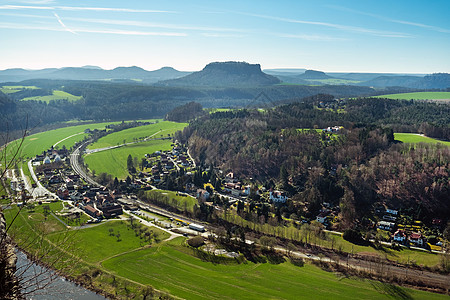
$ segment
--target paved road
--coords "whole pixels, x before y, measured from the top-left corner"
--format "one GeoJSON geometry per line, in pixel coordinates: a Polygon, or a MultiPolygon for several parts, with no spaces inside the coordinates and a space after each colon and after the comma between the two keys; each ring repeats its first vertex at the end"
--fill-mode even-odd
{"type": "Polygon", "coordinates": [[[152,226],[157,228],[170,234],[170,237],[165,240],[166,241],[182,236],[182,235],[171,231],[167,229],[150,222],[134,214],[130,211],[126,210],[123,211],[130,215],[134,217],[133,218],[138,220],[144,225],[150,227],[152,226]]]}
{"type": "Polygon", "coordinates": [[[34,171],[34,169],[32,165],[32,160],[29,160],[27,164],[30,172],[31,176],[36,184],[38,186],[37,187],[32,189],[32,194],[34,198],[50,196],[56,199],[60,198],[55,194],[51,192],[44,187],[42,185],[38,179],[34,171]]]}
{"type": "Polygon", "coordinates": [[[195,161],[191,155],[189,151],[189,148],[187,151],[187,154],[191,160],[194,168],[196,168],[196,165],[195,161]]]}

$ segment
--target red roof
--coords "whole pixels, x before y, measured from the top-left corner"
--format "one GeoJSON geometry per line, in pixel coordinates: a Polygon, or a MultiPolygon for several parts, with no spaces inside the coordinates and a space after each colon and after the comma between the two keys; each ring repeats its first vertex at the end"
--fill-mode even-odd
{"type": "Polygon", "coordinates": [[[423,237],[421,233],[413,233],[410,235],[410,239],[419,239],[423,237]]]}

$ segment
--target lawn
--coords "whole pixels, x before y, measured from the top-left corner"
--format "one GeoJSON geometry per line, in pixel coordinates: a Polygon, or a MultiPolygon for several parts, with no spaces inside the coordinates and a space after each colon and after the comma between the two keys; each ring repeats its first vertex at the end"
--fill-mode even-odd
{"type": "Polygon", "coordinates": [[[56,100],[54,101],[61,100],[65,100],[72,101],[70,102],[76,101],[82,98],[82,96],[76,96],[66,92],[59,90],[53,90],[51,95],[43,96],[27,97],[20,100],[23,101],[31,101],[29,100],[41,101],[49,103],[52,100],[56,100]]]}
{"type": "Polygon", "coordinates": [[[169,201],[167,202],[170,206],[175,207],[179,210],[182,211],[186,210],[192,213],[194,205],[198,203],[197,199],[191,196],[184,196],[173,191],[163,190],[152,190],[146,192],[149,198],[151,199],[152,195],[156,195],[157,199],[158,198],[162,196],[165,196],[169,198],[169,201]]]}
{"type": "Polygon", "coordinates": [[[450,92],[414,92],[412,93],[405,93],[391,94],[375,96],[375,97],[379,98],[398,99],[403,99],[408,100],[412,99],[419,100],[446,100],[444,99],[450,100],[450,92]]]}
{"type": "Polygon", "coordinates": [[[132,157],[137,157],[139,163],[146,153],[150,154],[160,150],[165,151],[171,149],[172,140],[154,140],[152,141],[144,142],[99,152],[90,154],[84,156],[84,161],[91,171],[95,171],[96,174],[105,173],[109,174],[120,179],[124,179],[128,176],[127,165],[127,158],[130,153],[132,157]]]}
{"type": "Polygon", "coordinates": [[[400,141],[404,143],[431,143],[433,144],[440,143],[447,146],[450,146],[450,142],[446,141],[442,141],[424,136],[412,133],[394,133],[394,136],[395,140],[400,141]]]}
{"type": "MultiPolygon", "coordinates": [[[[254,263],[221,265],[203,261],[180,250],[182,240],[177,239],[170,242],[154,247],[132,252],[112,258],[103,262],[103,266],[119,275],[141,283],[151,285],[158,289],[164,290],[175,296],[187,299],[294,299],[302,298],[317,299],[385,299],[390,296],[385,293],[389,288],[381,288],[382,284],[369,281],[340,278],[333,273],[324,271],[314,266],[307,264],[303,267],[298,267],[288,262],[279,264],[261,263],[254,263]]],[[[398,287],[394,288],[410,299],[444,299],[448,296],[428,293],[398,287]]]]}
{"type": "Polygon", "coordinates": [[[160,138],[162,134],[162,136],[167,137],[169,133],[171,135],[177,131],[182,129],[187,126],[187,123],[178,123],[167,121],[163,121],[155,124],[147,125],[128,129],[113,133],[101,138],[96,142],[88,146],[88,149],[95,149],[113,146],[120,144],[132,142],[136,139],[140,139],[152,136],[155,138],[160,138]]]}

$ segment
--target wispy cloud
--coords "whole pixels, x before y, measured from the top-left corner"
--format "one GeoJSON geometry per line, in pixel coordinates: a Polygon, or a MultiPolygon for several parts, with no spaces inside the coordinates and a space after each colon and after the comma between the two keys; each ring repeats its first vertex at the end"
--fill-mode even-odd
{"type": "Polygon", "coordinates": [[[294,19],[266,15],[238,12],[239,14],[261,18],[266,19],[284,22],[298,24],[302,24],[313,25],[331,28],[349,32],[354,32],[364,34],[368,34],[376,36],[384,37],[397,38],[409,38],[414,36],[406,33],[398,32],[384,31],[360,27],[345,25],[316,21],[309,21],[294,19]]]}
{"type": "Polygon", "coordinates": [[[276,36],[286,38],[300,39],[310,41],[322,41],[326,42],[333,41],[348,41],[348,39],[336,37],[320,35],[316,35],[298,34],[276,34],[276,36]]]}
{"type": "MultiPolygon", "coordinates": [[[[125,30],[111,29],[106,29],[102,30],[96,29],[78,28],[74,28],[73,31],[77,33],[90,33],[107,34],[139,36],[156,36],[179,37],[183,37],[188,35],[186,33],[174,32],[158,32],[136,31],[125,30]]],[[[59,28],[48,26],[39,26],[22,24],[14,23],[10,23],[0,22],[0,28],[8,29],[29,30],[55,31],[67,31],[67,28],[59,28]]]]}
{"type": "Polygon", "coordinates": [[[63,6],[42,6],[8,5],[0,5],[0,9],[15,10],[31,9],[32,10],[54,10],[77,11],[94,11],[113,12],[117,12],[140,13],[177,13],[176,11],[158,10],[135,9],[123,8],[118,8],[96,7],[89,7],[85,6],[81,7],[63,6]]]}
{"type": "Polygon", "coordinates": [[[195,26],[184,25],[161,23],[156,23],[141,21],[126,20],[106,19],[76,18],[70,17],[65,19],[69,20],[83,22],[114,25],[130,26],[143,27],[157,28],[172,29],[181,30],[204,31],[231,32],[246,32],[241,29],[229,28],[217,27],[195,26]]]}
{"type": "Polygon", "coordinates": [[[55,13],[54,14],[54,15],[57,19],[60,24],[65,30],[74,34],[79,34],[69,28],[64,24],[59,16],[55,13]]]}
{"type": "MultiPolygon", "coordinates": [[[[80,26],[89,24],[82,24],[87,23],[109,25],[114,25],[147,28],[156,28],[169,30],[188,31],[195,31],[208,32],[206,33],[202,33],[203,36],[216,37],[243,37],[250,32],[249,31],[235,28],[214,27],[204,26],[194,26],[178,24],[156,23],[141,21],[128,20],[106,19],[78,18],[74,17],[65,17],[64,20],[74,21],[80,26]]],[[[20,17],[30,19],[54,19],[54,18],[46,15],[22,14],[14,12],[0,12],[0,15],[15,17],[20,17]]],[[[57,17],[58,21],[63,27],[68,29],[56,13],[53,14],[57,17]]],[[[88,26],[92,28],[92,25],[88,26]]]]}
{"type": "Polygon", "coordinates": [[[51,4],[55,2],[55,0],[21,0],[17,1],[13,1],[17,3],[30,4],[41,4],[39,5],[51,4]]]}
{"type": "Polygon", "coordinates": [[[220,38],[241,38],[246,37],[246,35],[240,34],[235,34],[217,33],[202,33],[201,35],[205,37],[220,38]]]}
{"type": "Polygon", "coordinates": [[[390,18],[384,16],[366,12],[361,11],[345,7],[334,5],[327,5],[327,7],[356,14],[368,16],[389,22],[407,25],[423,28],[439,32],[446,33],[450,33],[450,30],[436,26],[420,23],[407,21],[398,19],[394,19],[390,18]]]}

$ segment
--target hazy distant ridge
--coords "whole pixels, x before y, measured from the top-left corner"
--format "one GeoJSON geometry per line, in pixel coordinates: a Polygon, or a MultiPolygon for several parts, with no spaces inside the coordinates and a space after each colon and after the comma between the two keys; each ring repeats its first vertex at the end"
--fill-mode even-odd
{"type": "Polygon", "coordinates": [[[87,66],[85,67],[69,67],[57,69],[53,68],[39,70],[9,69],[0,71],[0,82],[20,81],[30,79],[42,79],[77,80],[139,80],[148,83],[153,83],[157,81],[178,78],[191,73],[189,72],[182,72],[170,67],[164,67],[160,69],[152,71],[148,71],[136,66],[128,67],[119,67],[112,70],[105,70],[95,66],[87,66]]]}

